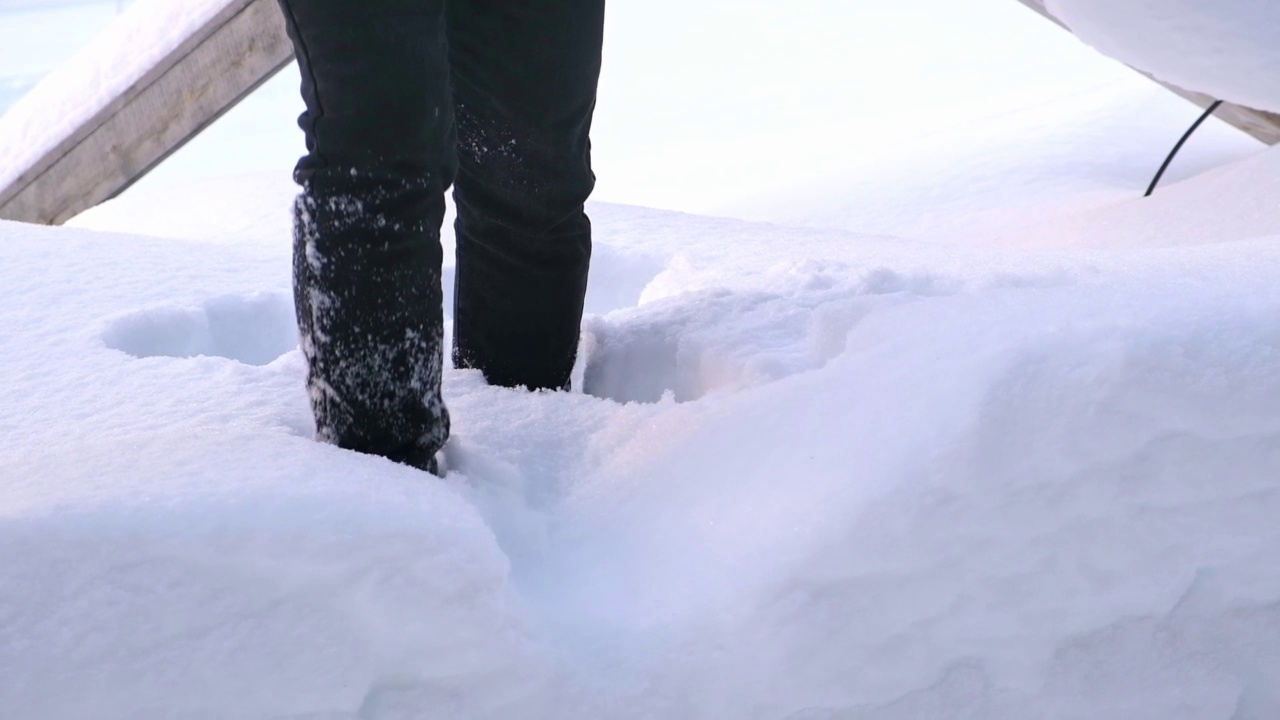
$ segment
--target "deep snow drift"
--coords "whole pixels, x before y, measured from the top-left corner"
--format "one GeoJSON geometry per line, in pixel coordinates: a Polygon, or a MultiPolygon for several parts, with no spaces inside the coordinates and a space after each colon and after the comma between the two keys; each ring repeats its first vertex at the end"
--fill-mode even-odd
{"type": "Polygon", "coordinates": [[[597,205],[598,252],[579,393],[533,395],[485,387],[470,373],[450,373],[446,387],[458,428],[446,481],[312,443],[290,329],[284,245],[145,239],[3,225],[2,268],[41,268],[9,275],[0,317],[10,341],[3,350],[6,482],[0,488],[3,607],[0,706],[28,717],[742,717],[783,718],[1268,717],[1279,711],[1280,553],[1280,334],[1280,251],[1274,238],[1171,250],[1012,254],[597,205]]]}

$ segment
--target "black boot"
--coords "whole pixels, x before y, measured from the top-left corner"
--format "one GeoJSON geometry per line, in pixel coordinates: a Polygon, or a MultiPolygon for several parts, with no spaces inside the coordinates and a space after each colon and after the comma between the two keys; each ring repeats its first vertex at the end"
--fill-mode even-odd
{"type": "Polygon", "coordinates": [[[435,473],[435,455],[449,435],[449,417],[441,396],[442,332],[439,232],[429,226],[407,228],[389,219],[388,207],[411,201],[424,189],[371,177],[358,194],[323,194],[307,187],[295,204],[294,276],[296,305],[302,348],[308,364],[308,388],[317,428],[317,439],[360,452],[376,454],[435,473]]]}

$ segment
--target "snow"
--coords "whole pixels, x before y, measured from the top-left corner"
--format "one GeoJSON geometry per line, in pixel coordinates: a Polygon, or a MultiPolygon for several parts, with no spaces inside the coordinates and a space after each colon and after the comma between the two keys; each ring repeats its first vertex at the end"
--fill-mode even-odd
{"type": "MultiPolygon", "coordinates": [[[[1204,223],[1194,220],[1207,204],[1155,206],[1140,197],[1171,147],[1202,111],[1155,84],[1130,72],[1130,76],[1104,86],[895,145],[893,152],[872,156],[782,190],[746,197],[726,208],[732,216],[798,225],[900,235],[952,244],[1024,246],[1112,246],[1120,236],[1128,244],[1155,228],[1194,240],[1203,237],[1204,223]],[[1066,230],[1082,214],[1119,211],[1180,212],[1189,222],[1133,226],[1133,233],[1098,234],[1080,225],[1074,235],[1066,230]]],[[[1255,156],[1263,146],[1222,122],[1206,123],[1180,153],[1161,183],[1161,192],[1179,192],[1174,185],[1230,162],[1255,156]]],[[[1263,198],[1240,176],[1239,181],[1215,191],[1220,200],[1206,209],[1231,223],[1275,228],[1273,215],[1255,211],[1263,198]]]]}
{"type": "Polygon", "coordinates": [[[1271,31],[1280,21],[1280,8],[1272,3],[1249,0],[1131,0],[1116,2],[1109,0],[1046,0],[1046,8],[1083,40],[1104,53],[1181,88],[1195,91],[1246,106],[1280,113],[1280,93],[1277,89],[1280,54],[1271,31]]]}
{"type": "MultiPolygon", "coordinates": [[[[716,204],[733,218],[604,202],[589,207],[597,239],[575,392],[531,394],[487,386],[471,371],[447,370],[444,388],[455,426],[443,479],[313,442],[289,294],[288,168],[216,179],[151,181],[57,229],[0,222],[0,500],[0,717],[366,720],[421,718],[755,718],[892,720],[1065,718],[1258,719],[1280,715],[1280,528],[1280,212],[1280,155],[1218,124],[1206,124],[1152,198],[1138,197],[1160,158],[1198,111],[1135,78],[1093,75],[1096,59],[1083,52],[1079,72],[1020,104],[1013,80],[991,115],[973,112],[937,129],[868,127],[881,144],[872,155],[833,140],[830,155],[793,153],[782,175],[769,163],[675,206],[685,212],[716,204]]],[[[652,198],[713,179],[653,174],[620,146],[596,170],[625,177],[608,192],[652,198]]],[[[666,122],[642,94],[611,84],[615,121],[666,122]]],[[[783,147],[795,126],[731,115],[763,147],[783,147]]],[[[683,130],[671,125],[673,143],[703,138],[733,92],[683,130]]],[[[910,75],[922,96],[957,77],[910,75]]],[[[722,157],[714,146],[690,158],[692,169],[722,157]]],[[[909,23],[885,9],[862,21],[909,23]]],[[[724,87],[748,81],[723,64],[724,87]]]]}
{"type": "Polygon", "coordinates": [[[7,609],[0,705],[40,717],[273,717],[390,717],[397,704],[468,717],[1027,717],[1230,717],[1239,704],[1274,713],[1276,617],[1280,440],[1280,358],[1274,326],[1280,253],[1273,238],[1177,249],[1007,253],[601,205],[592,208],[602,245],[595,277],[649,279],[640,294],[593,291],[582,393],[532,395],[484,386],[472,373],[451,372],[446,383],[457,432],[446,481],[310,442],[299,356],[288,341],[285,244],[204,243],[5,225],[3,268],[37,262],[45,271],[14,286],[1,320],[23,343],[4,350],[5,370],[26,392],[5,402],[11,479],[0,491],[7,609]]]}

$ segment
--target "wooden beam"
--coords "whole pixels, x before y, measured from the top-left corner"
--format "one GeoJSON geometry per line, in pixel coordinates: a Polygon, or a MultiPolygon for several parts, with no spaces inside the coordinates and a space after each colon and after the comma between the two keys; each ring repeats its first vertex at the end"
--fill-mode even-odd
{"type": "MultiPolygon", "coordinates": [[[[21,157],[14,144],[35,142],[49,149],[6,176],[15,178],[0,187],[0,218],[46,224],[59,224],[123,191],[203,130],[292,60],[292,50],[276,0],[226,0],[225,6],[143,74],[140,79],[108,102],[97,112],[71,127],[52,130],[58,137],[21,137],[31,129],[7,127],[0,117],[0,156],[21,157]]],[[[23,108],[29,118],[45,111],[52,117],[69,104],[55,93],[42,93],[42,106],[23,108]]],[[[68,88],[66,93],[85,92],[85,88],[68,88]]],[[[98,58],[108,68],[111,58],[98,58]]]]}
{"type": "MultiPolygon", "coordinates": [[[[1215,116],[1268,145],[1280,144],[1280,115],[1226,102],[1215,112],[1215,116]]],[[[1207,108],[1218,99],[1201,93],[1186,90],[1158,79],[1145,72],[1134,69],[1140,73],[1202,108],[1207,108]]],[[[1018,0],[1023,4],[1070,32],[1070,28],[1058,19],[1049,13],[1042,0],[1018,0]]]]}

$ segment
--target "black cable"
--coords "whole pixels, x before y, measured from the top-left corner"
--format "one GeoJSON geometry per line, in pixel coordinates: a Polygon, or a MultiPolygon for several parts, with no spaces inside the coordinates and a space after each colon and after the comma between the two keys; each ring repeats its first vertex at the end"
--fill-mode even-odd
{"type": "Polygon", "coordinates": [[[1218,100],[1211,104],[1205,112],[1201,115],[1176,144],[1154,177],[1144,196],[1149,197],[1154,191],[1160,180],[1179,151],[1198,127],[1214,113],[1224,101],[1218,100]]]}

